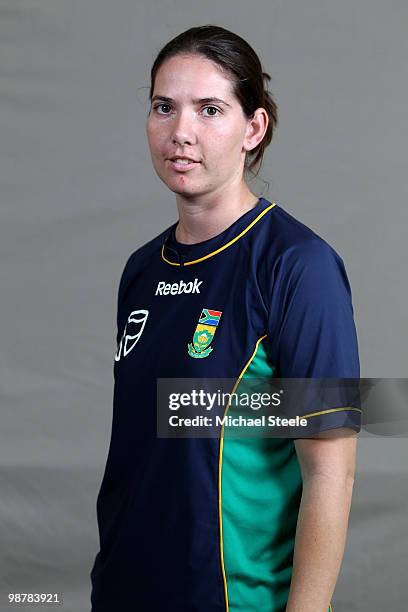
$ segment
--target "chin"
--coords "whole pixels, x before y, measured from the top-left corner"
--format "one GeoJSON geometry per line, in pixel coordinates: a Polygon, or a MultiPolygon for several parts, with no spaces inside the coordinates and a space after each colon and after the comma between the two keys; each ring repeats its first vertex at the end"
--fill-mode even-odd
{"type": "Polygon", "coordinates": [[[174,193],[179,195],[183,195],[185,197],[193,196],[197,196],[198,192],[197,191],[186,186],[184,188],[180,186],[176,186],[169,184],[168,183],[168,188],[174,193]]]}
{"type": "Polygon", "coordinates": [[[186,195],[197,195],[198,188],[191,184],[190,185],[187,176],[184,180],[184,184],[181,182],[179,177],[171,178],[170,180],[168,176],[160,176],[161,179],[168,188],[170,190],[174,193],[179,194],[186,195]]]}

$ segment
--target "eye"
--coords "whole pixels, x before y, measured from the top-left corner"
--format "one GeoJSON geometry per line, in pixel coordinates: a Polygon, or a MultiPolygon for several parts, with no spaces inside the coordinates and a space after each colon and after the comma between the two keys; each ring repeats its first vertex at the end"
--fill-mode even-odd
{"type": "MultiPolygon", "coordinates": [[[[160,107],[166,107],[170,108],[170,105],[166,103],[160,103],[155,105],[154,104],[153,109],[158,109],[160,107]]],[[[161,114],[169,114],[167,113],[158,113],[161,114]]]]}
{"type": "MultiPolygon", "coordinates": [[[[221,111],[217,107],[211,106],[205,106],[203,110],[207,109],[211,109],[216,111],[220,113],[221,111]]],[[[206,116],[210,116],[213,117],[217,115],[212,113],[209,115],[206,116]]]]}

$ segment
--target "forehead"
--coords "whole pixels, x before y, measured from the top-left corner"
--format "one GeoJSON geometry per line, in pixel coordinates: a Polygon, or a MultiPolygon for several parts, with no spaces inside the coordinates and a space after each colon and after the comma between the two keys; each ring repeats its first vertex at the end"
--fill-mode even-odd
{"type": "Polygon", "coordinates": [[[183,55],[179,54],[166,60],[160,67],[156,74],[154,89],[154,95],[170,96],[173,98],[199,98],[220,96],[229,101],[233,101],[232,84],[228,75],[214,62],[202,56],[192,55],[183,55]]]}

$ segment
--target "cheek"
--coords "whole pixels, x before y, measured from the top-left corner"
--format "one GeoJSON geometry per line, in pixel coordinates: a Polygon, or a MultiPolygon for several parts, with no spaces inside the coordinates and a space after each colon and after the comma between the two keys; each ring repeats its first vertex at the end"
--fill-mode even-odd
{"type": "Polygon", "coordinates": [[[211,158],[217,158],[217,164],[224,166],[229,166],[237,162],[240,158],[243,139],[244,135],[240,129],[232,128],[229,126],[222,126],[217,130],[212,132],[208,139],[208,148],[211,158]]]}
{"type": "Polygon", "coordinates": [[[153,122],[147,122],[146,127],[146,132],[149,145],[152,150],[157,150],[165,139],[165,135],[164,130],[160,130],[159,126],[153,122]]]}

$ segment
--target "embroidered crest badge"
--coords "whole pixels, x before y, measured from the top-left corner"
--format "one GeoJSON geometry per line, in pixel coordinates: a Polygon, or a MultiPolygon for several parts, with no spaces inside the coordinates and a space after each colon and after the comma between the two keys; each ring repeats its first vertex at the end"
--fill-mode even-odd
{"type": "Polygon", "coordinates": [[[210,345],[213,339],[223,311],[212,310],[203,308],[193,336],[193,342],[188,344],[188,354],[194,358],[202,358],[206,357],[211,353],[213,349],[210,345]]]}

